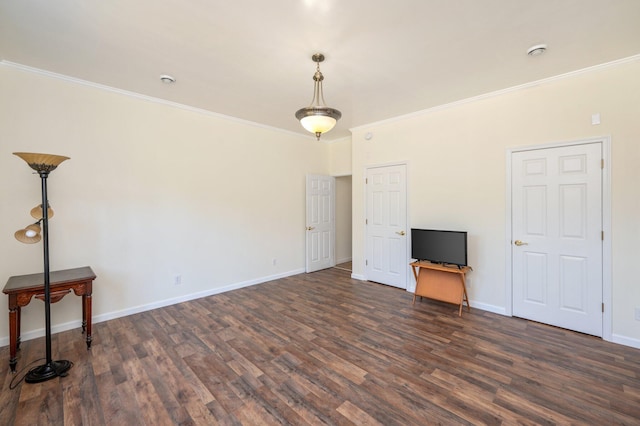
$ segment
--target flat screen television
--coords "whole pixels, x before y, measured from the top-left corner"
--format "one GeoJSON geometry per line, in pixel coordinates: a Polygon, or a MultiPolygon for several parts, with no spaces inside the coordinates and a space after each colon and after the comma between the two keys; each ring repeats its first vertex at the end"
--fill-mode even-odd
{"type": "Polygon", "coordinates": [[[455,231],[424,229],[411,229],[411,254],[412,258],[418,260],[429,261],[433,263],[448,264],[459,266],[467,266],[467,231],[455,231]]]}

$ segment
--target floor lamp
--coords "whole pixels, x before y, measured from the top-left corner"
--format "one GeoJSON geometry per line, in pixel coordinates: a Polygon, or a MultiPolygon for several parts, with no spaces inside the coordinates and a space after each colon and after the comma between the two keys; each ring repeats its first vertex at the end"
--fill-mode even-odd
{"type": "MultiPolygon", "coordinates": [[[[34,170],[38,173],[41,179],[42,204],[39,206],[41,211],[40,220],[34,224],[28,226],[23,230],[17,231],[15,236],[20,242],[33,243],[40,241],[40,222],[42,231],[44,266],[44,289],[46,344],[46,360],[45,364],[35,367],[28,372],[25,378],[25,382],[30,383],[42,382],[60,376],[65,376],[73,364],[67,360],[61,360],[53,361],[51,352],[51,322],[50,307],[51,303],[48,234],[48,220],[53,211],[49,207],[47,193],[47,179],[50,172],[56,169],[58,165],[70,157],[37,153],[14,152],[13,154],[21,158],[34,170]]],[[[36,208],[31,211],[34,216],[39,213],[36,208]]]]}

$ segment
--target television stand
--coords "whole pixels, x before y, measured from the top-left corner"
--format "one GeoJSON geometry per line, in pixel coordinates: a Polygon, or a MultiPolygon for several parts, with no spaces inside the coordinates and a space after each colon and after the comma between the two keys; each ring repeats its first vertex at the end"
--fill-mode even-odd
{"type": "Polygon", "coordinates": [[[466,302],[467,310],[470,311],[470,305],[466,289],[466,281],[465,274],[472,268],[468,266],[458,267],[453,267],[436,264],[424,261],[418,261],[410,264],[416,281],[416,287],[414,293],[413,302],[414,304],[417,296],[424,297],[449,303],[455,304],[459,306],[459,316],[461,316],[463,304],[466,302]]]}

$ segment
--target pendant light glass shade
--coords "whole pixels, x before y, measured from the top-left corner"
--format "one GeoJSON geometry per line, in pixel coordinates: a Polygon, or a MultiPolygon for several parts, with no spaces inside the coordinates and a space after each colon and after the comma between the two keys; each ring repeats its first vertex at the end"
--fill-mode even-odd
{"type": "Polygon", "coordinates": [[[327,107],[324,100],[322,82],[324,78],[319,68],[319,63],[324,60],[324,55],[317,53],[312,56],[312,60],[318,64],[314,76],[314,92],[311,104],[307,107],[299,109],[295,114],[296,118],[300,121],[302,126],[308,131],[315,134],[318,141],[322,134],[330,131],[341,117],[341,112],[333,108],[327,107]]]}
{"type": "Polygon", "coordinates": [[[321,134],[330,131],[335,125],[337,121],[335,118],[329,115],[326,115],[326,111],[318,111],[317,115],[312,110],[311,115],[307,115],[301,118],[300,121],[303,127],[308,131],[312,133],[319,133],[321,134]]]}

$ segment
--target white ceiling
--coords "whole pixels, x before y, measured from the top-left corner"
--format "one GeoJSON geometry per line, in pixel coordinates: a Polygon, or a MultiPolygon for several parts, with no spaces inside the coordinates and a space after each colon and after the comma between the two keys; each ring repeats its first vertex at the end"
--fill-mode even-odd
{"type": "Polygon", "coordinates": [[[344,114],[335,129],[323,136],[324,141],[347,136],[351,128],[640,54],[640,0],[633,0],[183,0],[0,0],[0,60],[15,63],[307,135],[293,115],[296,110],[311,103],[315,66],[310,57],[317,51],[327,56],[321,67],[324,77],[325,102],[344,114]],[[545,55],[529,58],[525,50],[538,43],[549,45],[545,55]],[[171,85],[160,83],[160,74],[171,74],[178,81],[171,85]]]}

